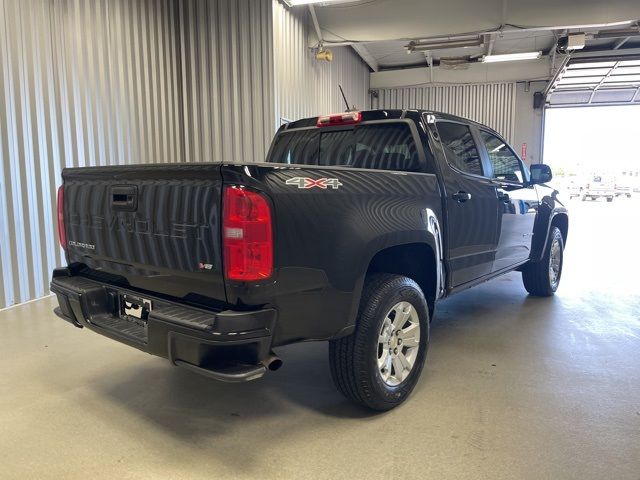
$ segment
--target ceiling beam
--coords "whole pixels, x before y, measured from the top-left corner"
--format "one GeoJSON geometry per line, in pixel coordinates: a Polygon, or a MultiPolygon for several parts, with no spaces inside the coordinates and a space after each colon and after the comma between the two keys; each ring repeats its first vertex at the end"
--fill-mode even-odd
{"type": "Polygon", "coordinates": [[[360,57],[371,69],[373,72],[377,72],[379,69],[379,65],[376,59],[370,53],[366,47],[364,43],[354,43],[350,45],[353,49],[360,57]]]}
{"type": "MultiPolygon", "coordinates": [[[[363,43],[352,43],[348,43],[362,60],[376,73],[379,69],[378,61],[372,56],[363,43]]],[[[314,6],[311,3],[308,7],[312,20],[318,41],[318,47],[324,47],[324,41],[322,33],[314,6]]],[[[347,44],[346,42],[344,46],[348,45],[347,44]]],[[[332,44],[336,46],[338,45],[332,44]]]]}
{"type": "Polygon", "coordinates": [[[492,55],[493,49],[494,47],[496,34],[495,33],[491,33],[486,35],[489,37],[488,44],[486,52],[486,56],[488,56],[492,55]]]}
{"type": "Polygon", "coordinates": [[[311,3],[308,7],[311,15],[313,24],[315,29],[319,45],[322,46],[323,42],[323,39],[321,31],[314,6],[311,3]]]}

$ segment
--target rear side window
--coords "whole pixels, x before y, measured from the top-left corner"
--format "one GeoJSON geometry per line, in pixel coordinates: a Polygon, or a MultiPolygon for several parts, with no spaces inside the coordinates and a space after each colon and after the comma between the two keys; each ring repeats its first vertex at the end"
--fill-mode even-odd
{"type": "Polygon", "coordinates": [[[498,137],[481,129],[480,133],[481,137],[484,142],[493,170],[493,178],[512,182],[523,183],[524,179],[521,164],[519,160],[506,143],[498,137]]]}
{"type": "Polygon", "coordinates": [[[332,130],[314,129],[281,133],[276,139],[268,162],[328,166],[346,166],[356,168],[408,171],[421,171],[420,161],[416,145],[408,125],[404,123],[378,125],[364,125],[346,130],[332,130]]]}
{"type": "Polygon", "coordinates": [[[450,164],[460,171],[476,175],[483,175],[480,157],[469,126],[457,123],[442,121],[437,122],[437,128],[441,143],[445,151],[446,158],[450,164]]]}

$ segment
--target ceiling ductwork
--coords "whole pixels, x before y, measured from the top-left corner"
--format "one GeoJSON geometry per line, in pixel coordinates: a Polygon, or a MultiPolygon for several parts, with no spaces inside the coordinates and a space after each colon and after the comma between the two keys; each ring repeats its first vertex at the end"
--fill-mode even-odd
{"type": "Polygon", "coordinates": [[[441,58],[439,62],[439,67],[450,70],[465,70],[469,68],[469,57],[456,57],[454,58],[441,58]]]}

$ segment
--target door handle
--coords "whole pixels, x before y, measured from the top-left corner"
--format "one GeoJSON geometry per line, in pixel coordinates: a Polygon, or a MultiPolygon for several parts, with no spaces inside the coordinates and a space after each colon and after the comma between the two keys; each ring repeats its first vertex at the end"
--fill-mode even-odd
{"type": "Polygon", "coordinates": [[[138,195],[136,186],[128,185],[116,185],[111,187],[111,203],[113,210],[134,211],[137,209],[137,201],[138,195]]]}
{"type": "Polygon", "coordinates": [[[471,194],[463,191],[457,191],[459,192],[453,194],[452,197],[455,200],[461,203],[463,203],[471,199],[471,194]]]}

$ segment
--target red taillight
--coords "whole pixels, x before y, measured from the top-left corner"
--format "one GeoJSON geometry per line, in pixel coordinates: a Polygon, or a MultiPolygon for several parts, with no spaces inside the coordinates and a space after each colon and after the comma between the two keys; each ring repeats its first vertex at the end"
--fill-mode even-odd
{"type": "Polygon", "coordinates": [[[362,112],[348,112],[346,113],[334,114],[318,117],[317,123],[317,127],[331,126],[338,125],[346,125],[358,123],[362,121],[362,112]]]}
{"type": "Polygon", "coordinates": [[[273,267],[273,247],[271,209],[268,202],[261,194],[235,186],[229,186],[224,188],[223,209],[223,242],[225,275],[228,279],[240,281],[253,281],[267,279],[272,275],[273,267]]]}
{"type": "Polygon", "coordinates": [[[57,197],[57,221],[59,240],[61,247],[66,250],[67,248],[67,243],[65,227],[64,220],[64,188],[62,185],[58,188],[57,197]]]}

